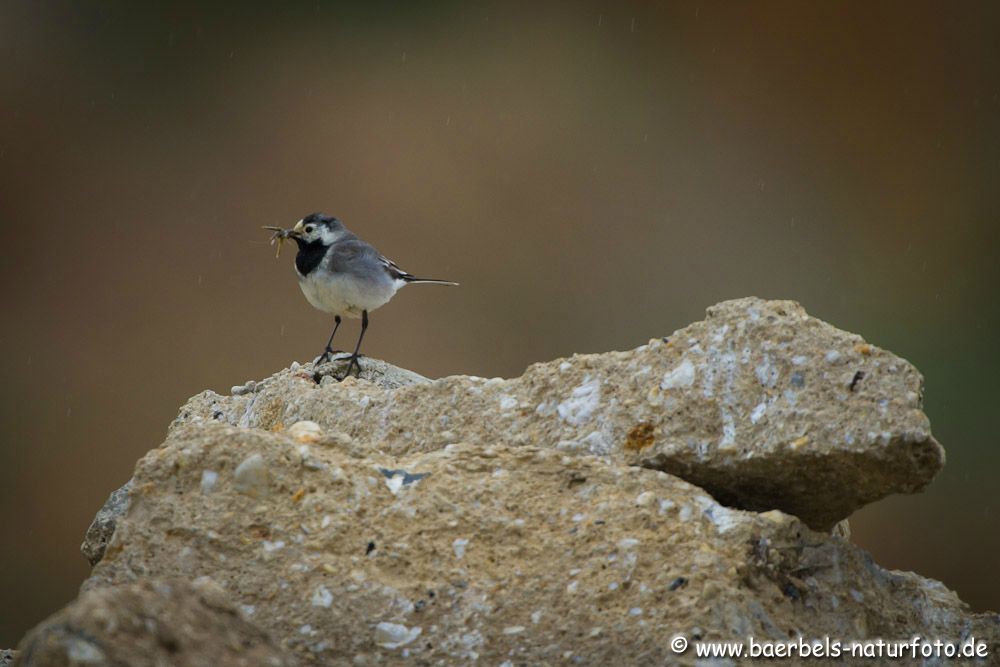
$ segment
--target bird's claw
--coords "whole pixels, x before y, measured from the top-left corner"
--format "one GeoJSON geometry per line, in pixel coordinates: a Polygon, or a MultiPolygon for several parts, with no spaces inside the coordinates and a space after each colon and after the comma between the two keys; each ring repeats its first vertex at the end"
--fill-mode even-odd
{"type": "Polygon", "coordinates": [[[359,359],[359,355],[352,355],[349,362],[347,369],[343,376],[338,379],[338,382],[341,382],[351,375],[352,368],[357,368],[357,377],[360,377],[361,369],[359,359]]]}
{"type": "MultiPolygon", "coordinates": [[[[357,369],[357,376],[360,377],[361,370],[360,363],[360,357],[364,355],[351,355],[346,372],[340,377],[333,376],[338,382],[342,382],[346,377],[350,376],[353,370],[357,369]]],[[[323,364],[333,361],[333,355],[345,353],[344,351],[327,348],[313,363],[313,367],[316,368],[323,364]]]]}

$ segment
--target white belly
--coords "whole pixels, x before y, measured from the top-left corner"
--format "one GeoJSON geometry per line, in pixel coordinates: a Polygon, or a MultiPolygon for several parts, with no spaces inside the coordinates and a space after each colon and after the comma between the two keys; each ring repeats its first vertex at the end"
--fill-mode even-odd
{"type": "Polygon", "coordinates": [[[361,282],[347,276],[326,273],[319,271],[314,271],[305,277],[299,277],[299,285],[305,297],[313,307],[328,313],[355,318],[360,318],[363,310],[372,311],[382,306],[390,300],[398,287],[393,281],[381,281],[377,283],[361,282]]]}

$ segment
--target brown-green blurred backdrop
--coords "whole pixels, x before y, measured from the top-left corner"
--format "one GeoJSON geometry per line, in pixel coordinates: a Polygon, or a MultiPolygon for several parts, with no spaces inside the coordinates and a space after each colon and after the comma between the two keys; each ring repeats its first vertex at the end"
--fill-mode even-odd
{"type": "Polygon", "coordinates": [[[410,271],[460,280],[460,290],[413,289],[374,315],[365,352],[429,375],[517,376],[530,362],[583,352],[630,348],[701,318],[706,305],[744,295],[798,299],[812,313],[913,361],[927,376],[926,409],[949,455],[947,469],[922,496],[885,499],[852,517],[855,539],[882,564],[940,579],[978,609],[1000,607],[996,424],[999,389],[1000,7],[997,3],[620,3],[299,3],[49,2],[0,3],[0,209],[4,238],[0,472],[0,649],[74,596],[89,568],[77,549],[85,528],[110,491],[128,479],[135,460],[160,442],[180,403],[205,387],[220,391],[318,354],[332,323],[307,305],[296,286],[289,253],[276,262],[261,224],[289,224],[315,209],[335,214],[410,271]]]}

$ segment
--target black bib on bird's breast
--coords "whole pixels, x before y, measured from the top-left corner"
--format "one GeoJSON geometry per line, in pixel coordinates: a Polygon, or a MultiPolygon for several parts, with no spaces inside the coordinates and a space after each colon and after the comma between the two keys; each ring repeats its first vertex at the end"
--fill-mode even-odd
{"type": "Polygon", "coordinates": [[[300,246],[299,250],[294,261],[299,275],[306,276],[319,266],[326,254],[329,248],[318,241],[309,244],[300,246]]]}

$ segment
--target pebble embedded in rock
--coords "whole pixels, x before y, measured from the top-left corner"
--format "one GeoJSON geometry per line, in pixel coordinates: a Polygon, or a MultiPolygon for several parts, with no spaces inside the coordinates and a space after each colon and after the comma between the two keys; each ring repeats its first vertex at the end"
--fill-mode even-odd
{"type": "Polygon", "coordinates": [[[301,443],[315,443],[319,441],[323,438],[324,432],[321,426],[315,422],[310,420],[302,420],[293,424],[287,431],[288,435],[301,443]]]}
{"type": "Polygon", "coordinates": [[[462,559],[465,555],[467,546],[469,543],[469,539],[460,538],[456,538],[452,544],[453,550],[457,559],[462,559]]]}
{"type": "Polygon", "coordinates": [[[243,460],[237,467],[234,473],[234,486],[239,492],[255,498],[263,498],[269,493],[270,475],[263,457],[259,454],[252,454],[243,460]]]}
{"type": "Polygon", "coordinates": [[[315,589],[311,598],[311,602],[312,606],[329,608],[332,604],[333,600],[333,595],[326,587],[321,585],[315,589]]]}
{"type": "Polygon", "coordinates": [[[376,625],[374,640],[377,645],[389,649],[394,649],[408,644],[414,641],[422,632],[422,627],[417,627],[409,628],[405,625],[387,622],[381,622],[376,625]]]}
{"type": "Polygon", "coordinates": [[[218,473],[211,470],[203,470],[200,483],[201,493],[209,493],[213,491],[218,479],[218,473]]]}

